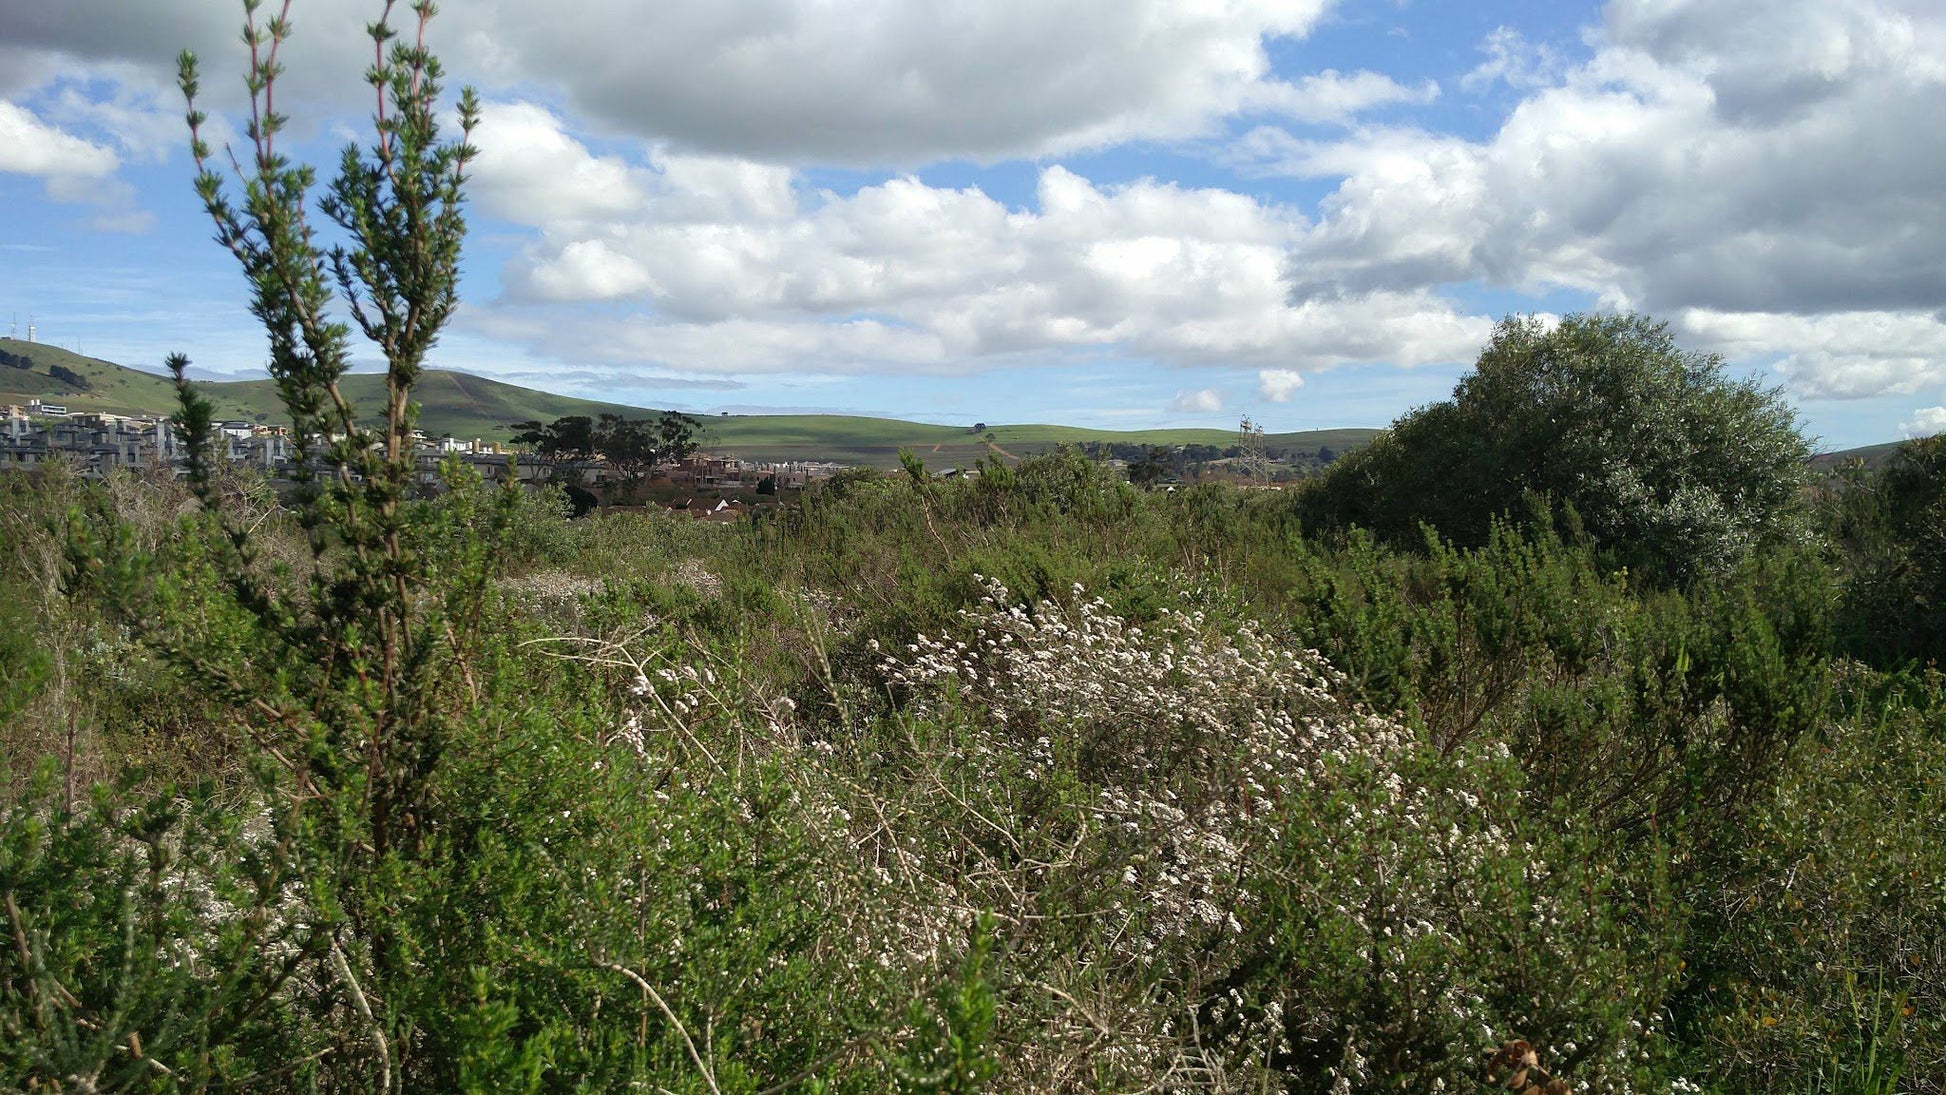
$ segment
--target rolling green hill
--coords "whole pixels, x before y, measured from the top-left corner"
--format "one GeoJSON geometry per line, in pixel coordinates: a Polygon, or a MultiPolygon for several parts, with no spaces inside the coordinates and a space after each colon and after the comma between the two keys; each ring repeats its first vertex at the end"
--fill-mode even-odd
{"type": "MultiPolygon", "coordinates": [[[[0,338],[0,351],[32,361],[32,368],[24,370],[0,364],[0,402],[23,402],[33,397],[64,403],[73,411],[133,414],[170,414],[176,405],[172,383],[166,377],[79,355],[48,345],[0,338]],[[86,386],[78,387],[50,371],[57,367],[80,378],[86,386]]],[[[430,369],[414,392],[421,405],[420,425],[428,434],[504,441],[511,436],[510,423],[532,419],[547,421],[567,415],[611,413],[639,415],[642,408],[563,397],[460,373],[430,369]]],[[[220,418],[270,423],[285,421],[274,382],[266,380],[200,384],[220,418]]],[[[381,374],[351,374],[342,380],[343,391],[355,404],[377,408],[383,403],[384,379],[381,374]]]]}
{"type": "MultiPolygon", "coordinates": [[[[1227,447],[1237,442],[1234,431],[1207,429],[1110,431],[1044,424],[993,425],[986,431],[995,438],[991,445],[967,428],[876,418],[824,415],[739,415],[707,419],[710,446],[756,460],[821,460],[895,467],[899,448],[909,448],[935,470],[968,466],[988,455],[1023,457],[1051,450],[1061,445],[1091,442],[1173,446],[1195,444],[1227,447]]],[[[1263,441],[1270,450],[1289,449],[1313,454],[1324,446],[1339,452],[1363,444],[1378,431],[1367,429],[1345,429],[1266,435],[1263,441]]]]}
{"type": "MultiPolygon", "coordinates": [[[[1216,429],[1109,431],[1040,424],[990,426],[993,444],[966,428],[868,417],[829,415],[737,415],[706,418],[707,447],[757,461],[827,461],[895,466],[899,448],[910,448],[935,469],[966,466],[987,455],[1029,456],[1068,443],[1100,442],[1145,445],[1232,445],[1236,434],[1216,429]]],[[[64,403],[73,411],[130,414],[168,414],[176,407],[173,386],[167,378],[39,343],[0,338],[0,352],[32,363],[25,369],[0,364],[0,403],[23,403],[34,398],[64,403]]],[[[428,434],[507,441],[512,422],[606,413],[641,416],[644,408],[559,396],[456,372],[430,369],[414,392],[421,406],[420,425],[428,434]]],[[[275,386],[269,380],[201,384],[220,418],[270,423],[284,421],[275,386]]],[[[1362,444],[1377,432],[1366,428],[1265,435],[1267,448],[1314,452],[1325,446],[1340,452],[1362,444]]],[[[341,383],[349,399],[376,408],[383,398],[382,374],[353,374],[341,383]]]]}
{"type": "Polygon", "coordinates": [[[72,411],[132,414],[165,413],[173,408],[175,397],[171,382],[164,377],[79,355],[45,344],[0,337],[0,395],[0,403],[22,403],[35,398],[66,404],[72,411]],[[80,386],[49,371],[58,367],[80,378],[80,386]],[[29,368],[18,367],[22,358],[31,364],[29,368]]]}

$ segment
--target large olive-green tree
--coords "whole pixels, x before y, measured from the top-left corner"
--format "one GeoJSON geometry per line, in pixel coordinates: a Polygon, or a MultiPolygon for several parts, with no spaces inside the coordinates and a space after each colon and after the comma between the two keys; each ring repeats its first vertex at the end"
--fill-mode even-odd
{"type": "Polygon", "coordinates": [[[1370,446],[1339,461],[1300,505],[1312,526],[1359,525],[1396,540],[1415,539],[1425,523],[1462,545],[1483,543],[1493,519],[1540,495],[1572,507],[1593,539],[1621,561],[1675,580],[1725,571],[1761,545],[1803,536],[1803,463],[1810,448],[1778,391],[1726,374],[1720,357],[1680,349],[1664,323],[1630,315],[1570,315],[1553,325],[1537,317],[1510,317],[1499,324],[1473,371],[1459,382],[1451,399],[1408,412],[1370,446]]]}

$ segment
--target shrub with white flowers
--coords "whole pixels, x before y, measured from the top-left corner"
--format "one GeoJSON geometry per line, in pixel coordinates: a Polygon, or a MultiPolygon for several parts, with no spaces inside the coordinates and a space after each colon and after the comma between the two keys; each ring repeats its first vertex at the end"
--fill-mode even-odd
{"type": "Polygon", "coordinates": [[[983,834],[931,853],[939,900],[954,908],[992,908],[1017,926],[1016,950],[1061,970],[1068,987],[1014,999],[1015,1018],[1044,1024],[1036,1044],[1059,1043],[1062,1025],[1090,1035],[1097,1066],[1154,1074],[1215,1069],[1232,1078],[1257,1070],[1356,1088],[1378,1081],[1465,1083],[1480,1052],[1518,1025],[1521,1031],[1590,1047],[1575,1063],[1620,1090],[1639,1069],[1640,1028],[1627,1029],[1628,1007],[1575,979],[1627,963],[1627,930],[1569,923],[1598,882],[1550,865],[1543,850],[1515,834],[1519,773],[1502,747],[1483,748],[1438,765],[1406,725],[1340,699],[1341,678],[1317,652],[1277,641],[1255,622],[1223,627],[1191,608],[1166,608],[1146,626],[1121,618],[1078,586],[1070,603],[1017,604],[1000,582],[986,581],[983,601],[962,613],[954,635],[921,635],[880,661],[911,755],[909,783],[934,801],[906,804],[931,832],[983,834]],[[1125,1001],[1111,1022],[1100,999],[1082,1009],[1074,985],[1150,983],[1175,1007],[1125,1001]]]}

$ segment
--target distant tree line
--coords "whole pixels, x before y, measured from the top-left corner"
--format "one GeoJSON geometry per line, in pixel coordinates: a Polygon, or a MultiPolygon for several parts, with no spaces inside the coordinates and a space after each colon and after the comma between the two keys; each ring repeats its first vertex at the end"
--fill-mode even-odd
{"type": "MultiPolygon", "coordinates": [[[[1202,444],[1164,446],[1133,442],[1091,442],[1080,445],[1081,452],[1095,460],[1121,460],[1127,464],[1130,480],[1138,486],[1153,487],[1171,479],[1181,479],[1209,464],[1241,458],[1243,451],[1240,445],[1221,446],[1202,444]]],[[[1316,450],[1292,447],[1269,448],[1265,454],[1273,463],[1298,468],[1323,469],[1340,455],[1326,445],[1316,450]]]]}
{"type": "Polygon", "coordinates": [[[70,386],[78,390],[88,390],[92,386],[88,378],[60,364],[56,364],[49,367],[49,375],[54,379],[70,386]]]}
{"type": "MultiPolygon", "coordinates": [[[[53,364],[48,367],[47,373],[53,379],[77,390],[87,391],[93,386],[87,377],[61,364],[53,364]]],[[[31,370],[36,368],[36,362],[29,356],[0,349],[0,365],[21,370],[31,370]]]]}

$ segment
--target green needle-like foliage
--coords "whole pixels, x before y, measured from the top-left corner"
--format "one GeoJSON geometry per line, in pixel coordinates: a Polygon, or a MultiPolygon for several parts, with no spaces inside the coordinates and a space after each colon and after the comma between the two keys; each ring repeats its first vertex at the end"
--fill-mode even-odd
{"type": "MultiPolygon", "coordinates": [[[[323,248],[306,209],[315,173],[281,155],[276,142],[288,119],[275,108],[280,52],[290,33],[288,0],[271,19],[260,18],[261,0],[247,0],[244,38],[250,49],[248,156],[231,160],[240,196],[213,163],[198,102],[196,58],[186,52],[179,61],[200,195],[216,227],[216,238],[235,256],[248,280],[251,308],[269,335],[269,366],[293,423],[300,521],[309,534],[315,564],[303,603],[254,585],[243,566],[228,574],[273,647],[294,654],[269,697],[252,681],[233,678],[290,725],[310,724],[313,747],[286,757],[319,790],[358,790],[357,815],[375,858],[413,844],[423,813],[417,790],[440,748],[439,724],[448,701],[436,663],[450,656],[451,630],[428,620],[429,600],[416,596],[425,566],[407,544],[405,506],[416,472],[410,392],[456,303],[466,169],[475,151],[466,141],[479,115],[470,90],[460,99],[461,140],[442,143],[437,120],[441,67],[424,42],[435,7],[424,0],[411,4],[417,30],[405,41],[391,22],[393,3],[368,28],[375,54],[366,78],[377,95],[372,146],[345,148],[339,173],[318,205],[348,242],[323,248]],[[387,362],[387,398],[382,427],[368,429],[338,386],[352,359],[350,325],[330,318],[335,295],[341,297],[361,333],[381,350],[387,362]]],[[[182,381],[185,358],[170,359],[183,393],[181,423],[193,455],[192,479],[207,492],[209,409],[182,381]]],[[[246,537],[231,536],[240,557],[248,557],[246,537]]]]}

